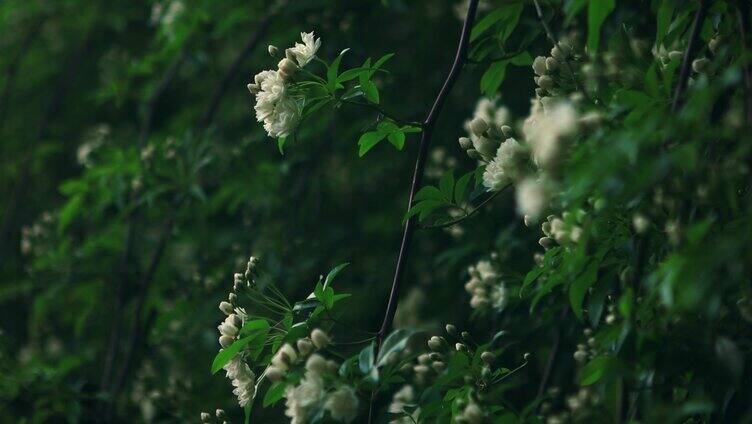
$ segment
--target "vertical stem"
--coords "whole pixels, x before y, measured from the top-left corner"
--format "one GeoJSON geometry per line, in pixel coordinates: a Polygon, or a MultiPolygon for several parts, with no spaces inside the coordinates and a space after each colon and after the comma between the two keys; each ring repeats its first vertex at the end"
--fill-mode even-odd
{"type": "Polygon", "coordinates": [[[686,88],[689,76],[691,64],[694,59],[696,54],[700,32],[702,27],[707,10],[707,0],[699,0],[698,8],[694,18],[693,24],[681,68],[678,82],[676,87],[673,101],[671,111],[676,112],[681,105],[683,94],[686,88]]]}
{"type": "MultiPolygon", "coordinates": [[[[447,97],[451,91],[467,58],[467,49],[469,42],[469,38],[478,5],[478,0],[471,0],[461,34],[457,51],[451,68],[423,124],[423,129],[408,199],[408,211],[413,205],[414,197],[421,184],[423,173],[433,131],[437,118],[443,107],[447,97]]],[[[386,311],[381,327],[377,334],[376,343],[377,353],[387,332],[391,328],[399,298],[399,293],[410,246],[416,227],[416,217],[412,216],[405,225],[394,276],[386,311]]]]}

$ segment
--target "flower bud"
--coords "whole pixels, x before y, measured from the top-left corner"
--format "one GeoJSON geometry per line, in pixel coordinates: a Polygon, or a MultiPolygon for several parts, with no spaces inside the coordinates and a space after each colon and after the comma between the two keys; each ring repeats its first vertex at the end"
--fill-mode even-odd
{"type": "Polygon", "coordinates": [[[310,337],[314,345],[318,349],[322,349],[329,345],[330,341],[329,336],[325,332],[320,329],[316,328],[311,333],[310,337]]]}
{"type": "Polygon", "coordinates": [[[488,123],[485,122],[485,120],[479,117],[475,117],[470,123],[469,126],[472,133],[479,136],[483,135],[487,131],[489,127],[488,123]]]}
{"type": "Polygon", "coordinates": [[[329,369],[327,362],[325,358],[318,354],[314,353],[309,358],[306,362],[306,370],[314,374],[322,375],[327,373],[329,369]]]}
{"type": "Polygon", "coordinates": [[[472,159],[480,160],[481,158],[480,152],[479,154],[478,151],[474,149],[469,149],[466,151],[468,156],[472,159]]]}
{"type": "Polygon", "coordinates": [[[425,365],[430,363],[431,361],[430,355],[428,353],[424,353],[420,355],[417,358],[418,363],[425,365]]]}
{"type": "Polygon", "coordinates": [[[231,324],[227,322],[223,322],[223,323],[219,325],[219,329],[220,333],[224,336],[228,336],[232,338],[234,338],[238,333],[238,328],[231,324]]]}
{"type": "Polygon", "coordinates": [[[530,357],[532,355],[528,352],[527,352],[523,354],[523,360],[527,361],[530,357]]]}
{"type": "Polygon", "coordinates": [[[581,350],[577,350],[573,355],[575,361],[580,362],[580,363],[585,361],[587,358],[587,354],[586,352],[581,350]]]}
{"type": "Polygon", "coordinates": [[[460,147],[464,150],[466,150],[472,147],[473,145],[471,140],[467,137],[460,137],[459,140],[460,147]]]}
{"type": "Polygon", "coordinates": [[[481,136],[474,145],[476,149],[481,155],[491,157],[495,156],[497,149],[498,151],[499,144],[493,140],[487,137],[481,136]]]}
{"type": "Polygon", "coordinates": [[[551,238],[547,237],[541,237],[538,242],[543,248],[548,249],[552,247],[553,247],[553,241],[551,238]]]}
{"type": "Polygon", "coordinates": [[[228,299],[230,303],[235,304],[237,301],[237,296],[235,293],[231,293],[228,295],[228,299]]]}
{"type": "Polygon", "coordinates": [[[670,60],[675,61],[673,60],[679,61],[683,59],[683,52],[675,50],[668,53],[668,56],[670,60]]]}
{"type": "Polygon", "coordinates": [[[233,306],[229,302],[223,301],[219,304],[219,309],[228,316],[233,313],[233,306]]]}
{"type": "Polygon", "coordinates": [[[455,326],[451,324],[447,324],[445,327],[445,329],[448,335],[455,337],[456,337],[457,333],[457,330],[455,326]]]}
{"type": "Polygon", "coordinates": [[[468,350],[467,349],[467,348],[464,344],[460,343],[456,343],[455,346],[456,351],[460,352],[468,350]]]}
{"type": "Polygon", "coordinates": [[[545,66],[548,72],[554,72],[557,68],[558,70],[559,63],[555,58],[551,57],[550,57],[545,60],[545,66]]]}
{"type": "Polygon", "coordinates": [[[296,345],[299,352],[302,356],[306,356],[313,351],[313,344],[311,340],[307,338],[305,338],[297,340],[296,345]]]}
{"type": "Polygon", "coordinates": [[[226,335],[221,335],[223,336],[219,337],[219,342],[222,347],[225,348],[229,346],[234,342],[234,338],[226,335]]]}
{"type": "Polygon", "coordinates": [[[446,369],[446,365],[444,362],[440,361],[436,361],[432,363],[432,368],[437,372],[441,372],[446,369]]]}
{"type": "Polygon", "coordinates": [[[711,53],[716,54],[719,48],[721,43],[721,39],[720,35],[715,35],[708,43],[708,47],[711,52],[711,53]]]}
{"type": "Polygon", "coordinates": [[[290,77],[294,75],[298,68],[294,61],[287,58],[284,58],[279,62],[278,67],[279,71],[286,77],[290,77]]]}
{"type": "Polygon", "coordinates": [[[269,45],[268,48],[268,52],[270,56],[275,57],[276,57],[279,52],[279,50],[276,46],[272,45],[269,45]]]}
{"type": "Polygon", "coordinates": [[[539,56],[534,59],[532,66],[533,69],[535,74],[539,76],[545,75],[548,72],[546,64],[547,60],[544,56],[539,56]]]}
{"type": "Polygon", "coordinates": [[[285,372],[281,369],[275,366],[270,366],[266,371],[266,377],[272,382],[276,382],[280,381],[283,377],[285,372]]]}
{"type": "Polygon", "coordinates": [[[486,351],[481,354],[481,358],[483,362],[490,366],[495,360],[496,359],[495,355],[491,352],[490,351],[486,351]]]}
{"type": "Polygon", "coordinates": [[[290,60],[295,62],[296,58],[292,51],[293,50],[289,48],[285,50],[285,57],[290,60]]]}
{"type": "Polygon", "coordinates": [[[250,93],[254,95],[258,93],[260,91],[260,87],[258,84],[252,83],[247,84],[247,86],[250,93]]]}
{"type": "Polygon", "coordinates": [[[546,75],[539,77],[537,84],[538,83],[539,87],[545,90],[549,90],[553,88],[554,86],[554,81],[550,76],[546,75]]]}
{"type": "Polygon", "coordinates": [[[201,412],[200,416],[201,420],[202,423],[210,422],[211,418],[211,416],[209,413],[205,412],[201,412]]]}
{"type": "Polygon", "coordinates": [[[215,414],[216,417],[219,418],[225,418],[226,416],[226,412],[222,409],[216,409],[215,414]]]}
{"type": "Polygon", "coordinates": [[[464,330],[461,334],[462,339],[466,341],[471,341],[472,338],[469,332],[465,331],[464,330]]]}
{"type": "Polygon", "coordinates": [[[695,72],[700,73],[707,73],[709,65],[710,65],[710,60],[706,58],[702,57],[704,58],[699,58],[694,60],[692,63],[692,68],[695,72]]]}
{"type": "Polygon", "coordinates": [[[428,344],[429,349],[436,351],[442,350],[446,344],[445,340],[442,338],[438,336],[434,336],[429,339],[427,344],[428,344]]]}
{"type": "Polygon", "coordinates": [[[508,138],[513,136],[513,129],[508,125],[502,125],[501,128],[502,134],[506,137],[508,138]]]}
{"type": "Polygon", "coordinates": [[[443,356],[439,353],[437,352],[433,352],[429,354],[429,358],[433,361],[441,361],[443,360],[443,356]]]}
{"type": "Polygon", "coordinates": [[[425,374],[429,372],[430,372],[430,368],[426,365],[421,365],[423,364],[419,365],[415,365],[413,368],[413,371],[417,374],[425,374]]]}

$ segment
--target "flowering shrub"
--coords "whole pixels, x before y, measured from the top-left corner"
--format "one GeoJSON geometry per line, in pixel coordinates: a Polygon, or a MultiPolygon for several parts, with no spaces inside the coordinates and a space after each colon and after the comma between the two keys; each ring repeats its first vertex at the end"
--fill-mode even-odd
{"type": "Polygon", "coordinates": [[[11,187],[0,235],[2,312],[0,415],[12,421],[152,422],[433,423],[747,422],[751,420],[752,206],[750,195],[752,92],[750,4],[734,0],[621,2],[602,0],[347,2],[214,2],[202,0],[153,1],[133,13],[129,1],[100,12],[91,0],[75,0],[69,5],[0,4],[0,16],[17,54],[0,59],[4,80],[0,95],[0,133],[8,139],[2,188],[11,187]],[[87,23],[80,46],[58,35],[82,24],[87,23]],[[63,51],[71,55],[58,73],[45,70],[63,51]],[[37,104],[40,84],[55,88],[51,100],[37,104]],[[16,75],[27,59],[37,65],[27,79],[16,75]],[[59,106],[70,98],[83,108],[59,106]],[[118,41],[101,47],[102,35],[118,41]],[[39,121],[27,118],[49,108],[39,121]],[[74,84],[78,71],[88,83],[74,84]]]}

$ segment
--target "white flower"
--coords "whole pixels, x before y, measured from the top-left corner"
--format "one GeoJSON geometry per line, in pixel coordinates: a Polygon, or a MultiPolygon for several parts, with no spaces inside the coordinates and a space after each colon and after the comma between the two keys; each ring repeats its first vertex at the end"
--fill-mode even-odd
{"type": "Polygon", "coordinates": [[[241,407],[245,407],[253,398],[255,394],[255,375],[248,365],[236,356],[223,367],[234,388],[233,392],[236,396],[241,407]]]}
{"type": "Polygon", "coordinates": [[[313,408],[321,402],[324,396],[324,384],[323,380],[319,375],[307,373],[298,386],[288,386],[285,392],[286,404],[285,415],[291,418],[291,424],[302,424],[308,422],[309,415],[313,408]]]}
{"type": "Polygon", "coordinates": [[[289,50],[294,56],[299,66],[302,67],[310,62],[316,54],[321,45],[321,38],[314,39],[314,31],[309,33],[301,33],[301,38],[304,43],[295,43],[294,47],[289,50]]]}
{"type": "Polygon", "coordinates": [[[531,220],[537,220],[543,212],[547,205],[548,201],[548,189],[544,181],[529,177],[522,180],[516,187],[516,201],[518,214],[523,216],[527,215],[531,220]]]}
{"type": "Polygon", "coordinates": [[[340,422],[349,423],[356,419],[359,401],[353,389],[348,386],[342,386],[329,395],[324,405],[324,408],[329,411],[333,419],[340,422]]]}
{"type": "MultiPolygon", "coordinates": [[[[405,385],[398,391],[394,395],[387,411],[394,414],[407,413],[405,407],[414,402],[414,396],[415,398],[413,387],[409,385],[405,385]]],[[[400,417],[389,422],[392,424],[404,424],[417,422],[417,419],[421,409],[417,408],[411,415],[412,419],[409,417],[400,417]]]]}
{"type": "Polygon", "coordinates": [[[577,114],[571,103],[564,101],[554,101],[547,99],[533,100],[530,115],[523,124],[523,133],[532,150],[533,158],[536,164],[543,168],[550,168],[559,162],[564,138],[574,133],[577,127],[577,114]]]}
{"type": "Polygon", "coordinates": [[[287,94],[287,88],[283,76],[277,71],[268,70],[261,72],[254,77],[254,81],[259,91],[255,94],[256,102],[254,107],[257,121],[264,123],[264,128],[270,137],[277,138],[289,135],[298,123],[301,113],[300,106],[297,100],[287,94]]]}
{"type": "Polygon", "coordinates": [[[321,355],[314,353],[309,358],[306,362],[305,366],[308,373],[318,375],[326,374],[328,371],[328,365],[326,359],[321,356],[321,355]]]}
{"type": "Polygon", "coordinates": [[[509,180],[505,174],[500,163],[495,158],[487,165],[483,174],[483,185],[490,191],[497,191],[502,189],[507,184],[509,180]]]}

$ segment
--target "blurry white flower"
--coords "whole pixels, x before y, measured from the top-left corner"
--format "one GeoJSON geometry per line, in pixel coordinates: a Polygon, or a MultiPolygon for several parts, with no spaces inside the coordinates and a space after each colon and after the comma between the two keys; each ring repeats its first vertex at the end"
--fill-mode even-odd
{"type": "MultiPolygon", "coordinates": [[[[387,411],[394,414],[406,413],[405,408],[414,402],[415,398],[413,387],[409,385],[405,385],[398,391],[394,395],[387,411]]],[[[418,415],[420,414],[420,409],[418,408],[408,417],[400,417],[389,422],[392,424],[405,424],[417,422],[418,415]]]]}
{"type": "Polygon", "coordinates": [[[546,208],[549,196],[549,191],[545,182],[540,179],[529,177],[522,180],[516,187],[516,201],[518,214],[523,216],[527,215],[533,220],[537,220],[546,208]]]}
{"type": "Polygon", "coordinates": [[[322,349],[329,345],[330,341],[329,337],[323,330],[316,328],[311,333],[310,337],[314,345],[318,349],[322,349]]]}
{"type": "Polygon", "coordinates": [[[333,419],[340,422],[349,423],[353,421],[357,415],[359,401],[353,389],[348,386],[341,386],[331,394],[328,397],[324,405],[324,408],[329,411],[333,419]]]}
{"type": "Polygon", "coordinates": [[[483,185],[490,191],[497,191],[502,189],[510,181],[505,174],[500,162],[498,160],[494,159],[487,165],[483,174],[483,185]]]}
{"type": "Polygon", "coordinates": [[[285,392],[286,404],[286,408],[285,415],[291,418],[291,424],[302,424],[307,423],[311,412],[322,400],[324,396],[324,384],[323,380],[319,375],[315,374],[306,373],[306,376],[303,378],[298,386],[288,386],[285,392]]]}
{"type": "Polygon", "coordinates": [[[311,61],[316,54],[321,45],[321,38],[314,39],[314,31],[309,33],[301,33],[301,36],[303,43],[297,43],[289,50],[295,58],[299,66],[303,67],[311,61]]]}
{"type": "Polygon", "coordinates": [[[551,101],[545,98],[540,100],[533,100],[530,115],[523,123],[523,133],[528,144],[530,145],[535,163],[542,168],[548,168],[557,164],[560,159],[564,138],[574,133],[577,127],[577,114],[571,103],[564,101],[551,101]]]}

